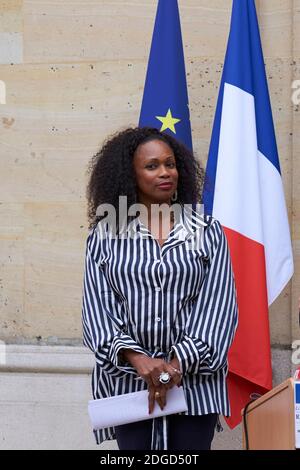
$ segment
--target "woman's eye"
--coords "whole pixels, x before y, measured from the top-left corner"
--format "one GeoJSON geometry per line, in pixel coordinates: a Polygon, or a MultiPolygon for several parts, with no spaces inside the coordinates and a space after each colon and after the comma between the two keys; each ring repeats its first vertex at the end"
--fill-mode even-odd
{"type": "MultiPolygon", "coordinates": [[[[158,166],[155,164],[150,164],[145,167],[148,169],[154,169],[158,166]]],[[[168,167],[173,168],[177,165],[173,162],[168,163],[165,165],[168,167]]]]}

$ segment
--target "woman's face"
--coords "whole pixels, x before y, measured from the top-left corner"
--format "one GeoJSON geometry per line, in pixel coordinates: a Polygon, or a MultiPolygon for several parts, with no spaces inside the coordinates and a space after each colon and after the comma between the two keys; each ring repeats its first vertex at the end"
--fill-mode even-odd
{"type": "Polygon", "coordinates": [[[170,204],[172,196],[177,188],[178,178],[178,173],[176,167],[176,161],[173,151],[169,145],[160,140],[153,140],[139,145],[134,154],[133,164],[137,182],[138,196],[138,201],[146,205],[154,203],[166,203],[170,204]]]}

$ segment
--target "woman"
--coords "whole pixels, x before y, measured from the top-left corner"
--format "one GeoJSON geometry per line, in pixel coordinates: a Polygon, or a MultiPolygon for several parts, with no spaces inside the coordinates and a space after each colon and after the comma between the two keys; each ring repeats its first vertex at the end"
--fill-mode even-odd
{"type": "Polygon", "coordinates": [[[228,351],[237,325],[237,309],[235,288],[226,238],[219,222],[210,216],[201,215],[195,204],[200,202],[200,191],[203,179],[202,172],[192,153],[173,137],[151,128],[134,128],[123,131],[112,137],[93,158],[90,165],[90,178],[87,191],[90,231],[87,242],[82,316],[83,322],[84,344],[94,352],[96,361],[92,379],[93,395],[95,399],[146,389],[149,391],[149,412],[151,416],[156,401],[163,410],[168,398],[167,390],[182,383],[188,406],[186,413],[95,431],[97,443],[116,437],[120,450],[147,450],[151,449],[192,450],[210,449],[219,413],[228,416],[230,412],[226,383],[228,351]],[[119,209],[120,196],[126,196],[129,209],[137,203],[142,210],[135,217],[119,209]],[[172,218],[172,211],[150,210],[174,207],[174,202],[178,210],[172,218]],[[116,210],[116,219],[106,217],[110,207],[116,210]]]}

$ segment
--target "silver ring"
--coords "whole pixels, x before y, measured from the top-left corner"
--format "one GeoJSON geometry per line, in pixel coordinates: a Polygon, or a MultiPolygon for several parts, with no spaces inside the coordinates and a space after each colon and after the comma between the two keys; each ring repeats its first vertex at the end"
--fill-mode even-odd
{"type": "Polygon", "coordinates": [[[170,382],[171,377],[169,373],[167,372],[162,372],[159,377],[159,380],[162,384],[166,384],[170,382]]]}

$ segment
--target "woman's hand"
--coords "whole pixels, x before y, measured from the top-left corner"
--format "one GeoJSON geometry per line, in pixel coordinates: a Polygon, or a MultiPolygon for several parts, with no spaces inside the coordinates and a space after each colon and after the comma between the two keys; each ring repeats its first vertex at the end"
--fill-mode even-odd
{"type": "Polygon", "coordinates": [[[181,383],[182,375],[180,371],[180,365],[176,356],[169,363],[164,361],[164,365],[165,369],[164,370],[169,373],[171,378],[170,381],[166,384],[159,383],[159,386],[152,387],[148,385],[149,397],[148,404],[149,402],[149,414],[153,413],[155,402],[156,400],[159,405],[161,410],[163,410],[167,403],[167,394],[168,390],[176,385],[179,387],[180,383],[181,383]]]}
{"type": "Polygon", "coordinates": [[[159,380],[160,374],[163,372],[168,372],[173,380],[174,377],[175,381],[172,386],[177,383],[178,375],[174,368],[171,364],[166,362],[162,359],[149,357],[141,353],[138,353],[132,350],[128,349],[123,349],[122,354],[126,361],[128,361],[136,370],[139,376],[144,379],[149,386],[159,387],[161,384],[159,380]]]}
{"type": "Polygon", "coordinates": [[[175,385],[179,386],[182,377],[179,368],[179,362],[177,358],[172,359],[170,363],[158,358],[151,358],[143,354],[130,350],[123,350],[123,354],[126,360],[131,363],[136,370],[140,377],[144,379],[148,386],[149,396],[149,414],[153,413],[155,402],[156,400],[162,410],[165,407],[167,391],[175,385]],[[167,372],[170,376],[170,381],[166,384],[162,384],[159,380],[160,374],[163,372],[167,372]]]}
{"type": "Polygon", "coordinates": [[[171,363],[168,363],[161,359],[157,359],[147,358],[150,359],[146,362],[144,362],[138,371],[140,376],[147,382],[149,394],[148,398],[149,412],[150,415],[153,412],[156,400],[162,411],[166,405],[167,399],[167,392],[175,385],[179,386],[182,378],[181,373],[179,369],[179,363],[177,364],[175,360],[171,363]],[[159,377],[162,372],[168,372],[170,376],[170,380],[167,384],[163,384],[159,381],[159,377]]]}
{"type": "Polygon", "coordinates": [[[148,386],[149,395],[148,399],[149,407],[149,415],[153,412],[156,400],[159,405],[162,411],[166,405],[167,399],[167,394],[168,390],[172,388],[175,385],[179,386],[181,382],[182,376],[180,370],[175,367],[169,363],[165,362],[165,366],[169,366],[164,368],[170,375],[170,381],[166,384],[161,384],[159,381],[159,385],[155,386],[148,386]]]}

